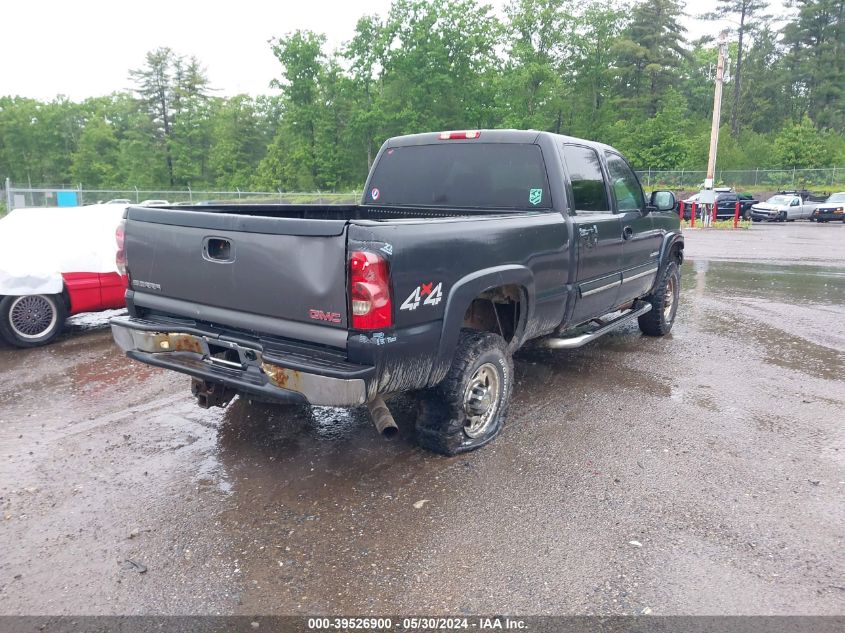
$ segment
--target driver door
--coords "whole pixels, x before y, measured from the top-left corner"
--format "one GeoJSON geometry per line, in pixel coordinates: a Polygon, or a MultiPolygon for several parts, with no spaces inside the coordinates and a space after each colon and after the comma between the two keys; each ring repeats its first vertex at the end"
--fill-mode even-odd
{"type": "Polygon", "coordinates": [[[621,264],[622,278],[620,288],[616,298],[617,305],[621,305],[645,295],[653,284],[658,270],[659,254],[663,237],[663,231],[655,225],[653,215],[647,211],[645,199],[641,185],[636,175],[622,156],[614,152],[606,151],[606,157],[611,186],[621,223],[621,233],[623,242],[621,264]]]}

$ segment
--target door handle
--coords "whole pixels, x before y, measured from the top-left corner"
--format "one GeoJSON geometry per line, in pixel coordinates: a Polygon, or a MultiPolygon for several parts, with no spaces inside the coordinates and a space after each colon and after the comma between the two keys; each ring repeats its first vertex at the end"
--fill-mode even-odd
{"type": "Polygon", "coordinates": [[[206,237],[203,241],[203,258],[209,261],[220,263],[230,263],[234,261],[234,244],[229,240],[224,238],[210,237],[206,237]]]}
{"type": "Polygon", "coordinates": [[[632,238],[634,233],[632,227],[630,226],[625,226],[622,232],[622,236],[624,240],[628,240],[632,238]]]}

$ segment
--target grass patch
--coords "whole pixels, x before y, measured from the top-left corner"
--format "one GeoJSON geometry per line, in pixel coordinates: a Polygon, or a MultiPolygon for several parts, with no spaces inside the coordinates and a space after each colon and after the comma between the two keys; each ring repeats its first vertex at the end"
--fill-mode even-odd
{"type": "MultiPolygon", "coordinates": [[[[733,230],[733,219],[728,220],[717,220],[708,227],[705,228],[720,230],[733,230]]],[[[753,224],[751,220],[746,220],[740,219],[737,225],[737,229],[750,229],[753,224]]],[[[689,220],[681,220],[681,228],[685,229],[692,228],[689,220]]],[[[702,220],[697,220],[696,222],[695,229],[704,228],[702,220]]]]}

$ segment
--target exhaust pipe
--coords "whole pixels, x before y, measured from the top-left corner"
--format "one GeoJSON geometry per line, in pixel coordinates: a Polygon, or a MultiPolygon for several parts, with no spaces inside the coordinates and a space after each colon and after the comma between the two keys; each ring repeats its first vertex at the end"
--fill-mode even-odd
{"type": "Polygon", "coordinates": [[[377,395],[374,399],[366,403],[366,405],[369,411],[374,425],[380,434],[388,440],[396,436],[398,432],[398,427],[386,404],[381,396],[377,395]]]}

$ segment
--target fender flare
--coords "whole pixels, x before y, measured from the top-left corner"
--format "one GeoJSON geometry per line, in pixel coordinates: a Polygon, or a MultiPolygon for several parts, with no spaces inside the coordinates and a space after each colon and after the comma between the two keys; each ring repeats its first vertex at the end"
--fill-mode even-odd
{"type": "Polygon", "coordinates": [[[680,263],[683,263],[684,255],[684,239],[683,235],[680,231],[668,233],[665,235],[661,246],[659,260],[661,268],[667,264],[671,253],[674,247],[679,244],[679,255],[680,263]]]}
{"type": "Polygon", "coordinates": [[[513,341],[518,342],[528,323],[533,318],[535,290],[533,274],[529,268],[521,265],[503,265],[476,271],[458,280],[450,289],[446,302],[438,351],[429,376],[429,384],[433,385],[439,382],[451,366],[453,355],[458,343],[462,323],[467,309],[475,298],[485,291],[498,287],[508,285],[519,286],[522,290],[522,308],[513,341]]]}
{"type": "Polygon", "coordinates": [[[671,253],[674,248],[679,244],[678,253],[679,264],[682,264],[684,259],[684,239],[683,234],[679,231],[673,231],[668,233],[664,236],[660,251],[658,273],[655,277],[654,282],[648,293],[653,292],[661,277],[661,273],[669,262],[671,253]]]}

